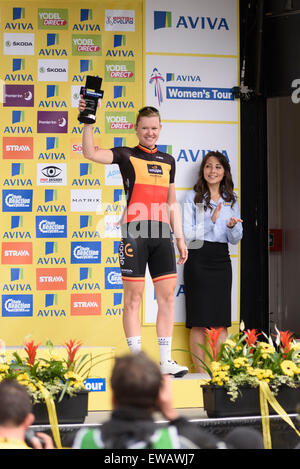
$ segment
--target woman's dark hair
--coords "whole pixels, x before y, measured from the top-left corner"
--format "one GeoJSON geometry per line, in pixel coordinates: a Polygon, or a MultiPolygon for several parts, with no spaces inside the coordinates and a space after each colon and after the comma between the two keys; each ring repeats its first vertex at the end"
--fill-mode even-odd
{"type": "Polygon", "coordinates": [[[230,165],[228,160],[225,155],[217,151],[209,151],[204,157],[200,166],[198,180],[194,186],[194,190],[196,193],[194,200],[195,203],[201,203],[205,202],[205,210],[208,208],[212,209],[210,202],[211,196],[209,188],[205,179],[204,178],[204,168],[207,163],[207,161],[211,156],[216,157],[224,169],[224,176],[220,184],[220,193],[223,199],[227,202],[231,202],[232,207],[236,200],[236,196],[233,191],[234,184],[233,184],[230,165]]]}

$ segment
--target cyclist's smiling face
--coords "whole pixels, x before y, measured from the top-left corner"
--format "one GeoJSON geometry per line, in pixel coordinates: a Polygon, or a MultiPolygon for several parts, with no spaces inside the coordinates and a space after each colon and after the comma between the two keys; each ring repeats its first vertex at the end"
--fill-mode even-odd
{"type": "Polygon", "coordinates": [[[158,116],[154,116],[148,117],[144,116],[139,119],[138,123],[135,127],[136,133],[140,144],[150,149],[153,149],[159,137],[161,126],[160,121],[158,116]]]}

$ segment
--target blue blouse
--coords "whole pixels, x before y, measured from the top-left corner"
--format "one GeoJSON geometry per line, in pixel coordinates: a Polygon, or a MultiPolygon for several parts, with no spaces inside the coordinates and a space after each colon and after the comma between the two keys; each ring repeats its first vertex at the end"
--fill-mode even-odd
{"type": "Polygon", "coordinates": [[[204,211],[204,204],[195,204],[194,200],[196,192],[192,190],[187,193],[182,208],[183,231],[187,245],[194,240],[200,240],[224,243],[236,244],[242,239],[243,231],[242,223],[238,222],[235,226],[231,228],[227,227],[227,223],[231,217],[241,218],[237,199],[232,208],[231,206],[232,202],[226,202],[221,196],[217,203],[212,200],[210,202],[212,209],[208,208],[204,211]],[[219,216],[214,224],[211,219],[214,210],[221,201],[223,204],[219,216]]]}

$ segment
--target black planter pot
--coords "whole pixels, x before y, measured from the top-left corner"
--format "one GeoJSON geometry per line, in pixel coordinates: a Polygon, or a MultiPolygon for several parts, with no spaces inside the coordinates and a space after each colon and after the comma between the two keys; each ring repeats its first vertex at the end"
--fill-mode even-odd
{"type": "MultiPolygon", "coordinates": [[[[83,423],[88,413],[88,397],[89,391],[84,390],[79,392],[72,396],[65,395],[60,403],[55,402],[57,417],[59,424],[72,424],[83,423]]],[[[33,412],[35,416],[34,424],[37,425],[43,425],[41,424],[49,425],[49,419],[48,414],[47,407],[45,403],[39,403],[33,405],[33,412]]]]}
{"type": "MultiPolygon", "coordinates": [[[[231,401],[226,389],[215,385],[202,385],[204,408],[209,418],[235,417],[250,416],[256,416],[261,415],[260,411],[259,388],[253,388],[249,386],[240,387],[240,393],[235,401],[231,401]]],[[[277,395],[275,396],[277,401],[288,414],[295,413],[297,407],[300,403],[300,387],[296,388],[292,388],[282,385],[277,395]]],[[[275,415],[276,413],[273,408],[269,405],[269,411],[270,415],[275,415]]]]}

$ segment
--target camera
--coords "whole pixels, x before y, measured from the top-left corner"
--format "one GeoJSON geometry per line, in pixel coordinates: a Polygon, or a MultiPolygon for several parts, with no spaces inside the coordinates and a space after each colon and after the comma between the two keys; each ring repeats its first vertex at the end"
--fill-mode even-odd
{"type": "Polygon", "coordinates": [[[28,428],[25,433],[25,441],[28,447],[29,446],[30,448],[34,448],[32,441],[33,438],[37,438],[43,448],[45,448],[45,443],[43,439],[37,436],[35,432],[30,428],[28,428]]]}
{"type": "Polygon", "coordinates": [[[85,86],[80,88],[80,93],[85,101],[86,106],[84,110],[80,112],[78,118],[79,122],[88,124],[92,124],[96,122],[96,115],[98,100],[103,98],[104,92],[105,91],[101,90],[102,78],[88,75],[86,78],[85,86]]]}

